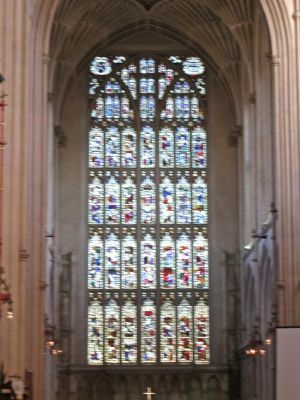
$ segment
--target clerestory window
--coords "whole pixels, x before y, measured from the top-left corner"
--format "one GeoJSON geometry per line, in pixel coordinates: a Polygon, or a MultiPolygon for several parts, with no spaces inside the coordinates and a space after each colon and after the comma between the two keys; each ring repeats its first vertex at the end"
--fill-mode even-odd
{"type": "Polygon", "coordinates": [[[114,57],[95,57],[90,64],[89,92],[90,98],[89,162],[89,203],[88,222],[89,230],[88,253],[88,365],[107,365],[208,364],[210,359],[209,339],[207,205],[207,143],[205,121],[205,66],[199,57],[181,57],[141,56],[127,57],[118,56],[114,57]]]}

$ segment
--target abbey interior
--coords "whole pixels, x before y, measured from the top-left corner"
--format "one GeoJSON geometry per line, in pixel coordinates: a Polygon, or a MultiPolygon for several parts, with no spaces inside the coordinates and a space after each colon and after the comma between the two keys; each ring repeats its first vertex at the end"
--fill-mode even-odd
{"type": "Polygon", "coordinates": [[[297,329],[300,324],[300,246],[299,182],[300,2],[288,0],[0,0],[0,197],[1,260],[0,269],[0,399],[91,400],[259,400],[284,399],[278,393],[278,381],[282,379],[280,367],[279,328],[297,329]]]}

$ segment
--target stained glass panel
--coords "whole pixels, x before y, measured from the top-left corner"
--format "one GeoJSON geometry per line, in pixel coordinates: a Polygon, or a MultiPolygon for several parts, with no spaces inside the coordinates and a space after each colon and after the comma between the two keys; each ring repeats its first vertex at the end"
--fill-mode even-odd
{"type": "Polygon", "coordinates": [[[122,245],[122,288],[127,289],[136,289],[137,285],[137,267],[136,269],[137,261],[137,249],[136,238],[133,233],[127,233],[123,236],[122,245]]]}
{"type": "Polygon", "coordinates": [[[174,293],[169,296],[163,295],[163,298],[161,308],[161,318],[160,325],[161,333],[160,331],[161,343],[161,363],[172,363],[176,362],[176,308],[174,300],[174,293]]]}
{"type": "MultiPolygon", "coordinates": [[[[136,224],[136,185],[133,179],[133,177],[126,173],[123,173],[122,194],[122,220],[123,224],[136,224]]],[[[131,174],[134,175],[134,173],[131,174]]]]}
{"type": "Polygon", "coordinates": [[[94,229],[91,229],[90,231],[88,251],[88,289],[98,289],[103,288],[104,264],[104,254],[103,239],[102,235],[103,235],[102,231],[94,229]]]}
{"type": "Polygon", "coordinates": [[[178,348],[178,363],[191,363],[193,360],[193,320],[191,300],[190,299],[191,295],[189,294],[181,294],[180,297],[183,297],[178,306],[178,319],[177,326],[178,348]]]}
{"type": "Polygon", "coordinates": [[[204,65],[199,57],[136,57],[111,56],[107,57],[96,57],[91,61],[89,89],[91,125],[88,134],[89,139],[88,148],[89,183],[88,218],[89,227],[87,268],[89,297],[88,316],[88,363],[92,365],[169,364],[207,364],[210,356],[209,335],[208,279],[207,198],[207,141],[205,127],[205,82],[204,65]]]}
{"type": "Polygon", "coordinates": [[[124,297],[124,303],[122,307],[122,322],[121,326],[122,332],[122,362],[126,364],[135,364],[137,361],[137,312],[135,296],[136,295],[132,294],[129,299],[127,293],[124,297]]]}
{"type": "Polygon", "coordinates": [[[173,224],[175,221],[175,200],[174,186],[172,173],[166,174],[162,173],[162,181],[160,185],[160,224],[173,224]]]}
{"type": "Polygon", "coordinates": [[[160,151],[159,149],[160,167],[165,167],[169,168],[174,166],[174,135],[173,131],[169,128],[163,128],[160,132],[159,137],[160,151]]]}
{"type": "Polygon", "coordinates": [[[178,173],[177,177],[176,194],[176,208],[177,224],[191,224],[191,186],[188,180],[189,178],[189,173],[178,173]]]}
{"type": "Polygon", "coordinates": [[[155,133],[152,127],[148,126],[147,126],[142,129],[141,134],[141,167],[144,168],[148,168],[155,167],[155,133]]]}
{"type": "Polygon", "coordinates": [[[144,289],[154,289],[156,286],[156,242],[154,239],[153,235],[148,233],[144,233],[141,243],[141,287],[144,289]]]}
{"type": "Polygon", "coordinates": [[[117,127],[113,126],[110,126],[107,130],[105,137],[105,159],[106,167],[108,167],[115,168],[120,167],[120,135],[117,127]]]}
{"type": "Polygon", "coordinates": [[[155,72],[155,60],[151,58],[147,59],[146,58],[142,58],[140,61],[140,73],[143,74],[154,74],[155,72]]]}
{"type": "Polygon", "coordinates": [[[89,304],[88,311],[88,363],[91,365],[99,365],[103,364],[103,306],[101,296],[97,296],[93,294],[90,294],[89,304]]]}
{"type": "Polygon", "coordinates": [[[120,308],[117,296],[114,298],[110,298],[110,295],[107,295],[105,302],[105,336],[104,340],[105,344],[105,362],[109,364],[118,364],[120,361],[120,308]]]}
{"type": "Polygon", "coordinates": [[[188,128],[183,126],[181,126],[177,128],[176,133],[176,166],[182,168],[189,168],[190,166],[190,133],[188,128]]]}
{"type": "Polygon", "coordinates": [[[195,364],[207,364],[209,361],[210,352],[209,349],[209,309],[208,305],[207,292],[202,294],[196,294],[196,304],[194,310],[194,324],[195,346],[195,364]]]}
{"type": "Polygon", "coordinates": [[[154,179],[154,173],[148,173],[142,172],[141,191],[141,224],[154,224],[156,220],[156,208],[155,187],[156,187],[154,179]]]}
{"type": "Polygon", "coordinates": [[[105,287],[109,289],[120,289],[120,239],[116,233],[109,233],[106,238],[105,243],[105,287]]]}
{"type": "Polygon", "coordinates": [[[194,287],[200,289],[208,288],[208,244],[207,235],[204,229],[203,231],[198,231],[195,235],[193,243],[193,256],[194,278],[194,287]]]}
{"type": "Polygon", "coordinates": [[[194,173],[193,178],[192,190],[193,196],[193,224],[207,224],[207,190],[206,177],[205,173],[200,174],[194,173]]]}
{"type": "Polygon", "coordinates": [[[120,190],[119,175],[116,171],[113,175],[109,172],[106,173],[105,196],[105,222],[109,224],[120,224],[120,190]]]}
{"type": "Polygon", "coordinates": [[[104,100],[102,97],[98,97],[95,101],[92,106],[91,113],[91,117],[93,121],[97,123],[97,122],[101,121],[104,117],[104,100]]]}
{"type": "Polygon", "coordinates": [[[183,72],[184,72],[188,75],[198,75],[203,73],[205,69],[204,65],[201,60],[197,57],[187,57],[183,63],[183,72]]]}
{"type": "Polygon", "coordinates": [[[104,131],[100,128],[95,127],[90,129],[89,140],[89,167],[92,168],[99,168],[104,166],[104,131]]]}
{"type": "Polygon", "coordinates": [[[160,246],[160,276],[161,288],[171,289],[175,287],[175,243],[173,238],[170,233],[166,233],[161,239],[160,246]]]}
{"type": "Polygon", "coordinates": [[[192,166],[196,168],[206,168],[207,153],[206,134],[204,129],[200,127],[196,127],[192,132],[192,166]]]}
{"type": "Polygon", "coordinates": [[[143,121],[153,121],[155,116],[155,100],[154,96],[151,95],[147,96],[143,95],[140,100],[140,116],[143,121]]]}
{"type": "Polygon", "coordinates": [[[89,224],[103,224],[103,205],[104,195],[103,176],[101,172],[90,171],[89,195],[89,224]]]}
{"type": "Polygon", "coordinates": [[[156,310],[155,303],[153,299],[154,295],[150,295],[144,292],[142,295],[141,320],[141,359],[142,363],[156,363],[156,310]]]}
{"type": "Polygon", "coordinates": [[[176,244],[177,258],[177,288],[192,288],[192,248],[191,243],[190,232],[186,232],[181,234],[178,239],[176,244]]]}

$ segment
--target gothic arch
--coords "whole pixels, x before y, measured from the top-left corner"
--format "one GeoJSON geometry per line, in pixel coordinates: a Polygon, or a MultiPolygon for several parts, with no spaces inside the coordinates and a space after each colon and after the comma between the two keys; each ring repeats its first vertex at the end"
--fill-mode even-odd
{"type": "MultiPolygon", "coordinates": [[[[27,199],[25,204],[24,219],[31,223],[25,228],[24,241],[25,247],[31,251],[32,271],[37,277],[37,284],[45,277],[44,262],[45,247],[44,240],[44,227],[38,230],[33,222],[46,215],[45,203],[47,188],[44,181],[47,174],[48,140],[48,132],[52,134],[53,121],[51,115],[46,118],[48,107],[46,99],[50,88],[48,78],[49,72],[54,73],[55,67],[49,58],[50,44],[50,37],[53,26],[54,16],[59,4],[59,0],[44,0],[37,3],[33,11],[30,35],[30,46],[29,51],[30,69],[28,73],[30,79],[25,96],[28,102],[27,109],[30,120],[27,129],[29,133],[27,147],[29,151],[26,162],[26,176],[31,176],[28,187],[24,195],[27,199]],[[41,197],[33,196],[34,188],[42,193],[41,197]]],[[[293,67],[287,65],[288,60],[292,60],[290,45],[292,36],[291,27],[286,6],[277,0],[261,0],[270,31],[273,52],[272,61],[275,66],[274,79],[275,99],[274,112],[279,115],[280,107],[286,108],[294,99],[291,88],[288,88],[288,94],[280,94],[279,88],[283,86],[284,81],[288,82],[289,72],[293,67]],[[278,56],[283,62],[283,71],[278,72],[278,56]]],[[[279,137],[279,129],[283,133],[288,132],[290,128],[290,116],[286,116],[283,121],[275,120],[275,129],[279,137]]],[[[44,305],[43,303],[36,323],[41,337],[43,336],[43,319],[44,305]]],[[[288,226],[291,219],[284,202],[288,200],[284,198],[279,200],[280,205],[283,205],[283,218],[287,217],[286,223],[288,226]]],[[[34,364],[37,370],[42,370],[43,360],[37,352],[34,356],[34,364]]],[[[281,255],[281,259],[290,269],[293,259],[288,251],[286,255],[281,255]]],[[[37,389],[36,397],[42,397],[42,380],[36,385],[37,389]]],[[[285,176],[279,175],[279,180],[288,182],[288,172],[285,176]]],[[[222,68],[232,68],[232,65],[223,64],[222,68]]],[[[285,139],[280,136],[278,144],[285,139]]],[[[39,342],[39,351],[42,347],[42,341],[39,342]]],[[[291,190],[283,190],[284,194],[291,190]]],[[[280,159],[278,152],[276,157],[280,159]]]]}

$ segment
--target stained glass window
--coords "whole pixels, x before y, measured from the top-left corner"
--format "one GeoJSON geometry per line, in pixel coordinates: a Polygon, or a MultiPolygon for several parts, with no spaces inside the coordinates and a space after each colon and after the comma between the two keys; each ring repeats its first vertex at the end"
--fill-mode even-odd
{"type": "Polygon", "coordinates": [[[87,358],[90,365],[135,365],[150,366],[162,364],[191,365],[209,364],[210,358],[209,313],[208,291],[209,285],[208,203],[207,192],[207,137],[205,123],[205,66],[199,57],[135,57],[114,56],[110,57],[95,57],[90,64],[89,96],[90,100],[90,126],[88,132],[88,167],[89,171],[88,208],[87,280],[89,297],[88,312],[87,358]]]}

